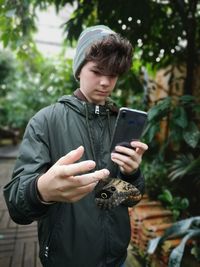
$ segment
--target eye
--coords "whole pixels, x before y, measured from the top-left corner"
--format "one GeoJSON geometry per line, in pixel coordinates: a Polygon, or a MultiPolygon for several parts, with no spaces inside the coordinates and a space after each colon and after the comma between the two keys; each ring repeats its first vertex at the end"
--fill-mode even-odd
{"type": "Polygon", "coordinates": [[[92,72],[96,75],[100,75],[100,72],[97,70],[91,70],[91,72],[92,72]]]}

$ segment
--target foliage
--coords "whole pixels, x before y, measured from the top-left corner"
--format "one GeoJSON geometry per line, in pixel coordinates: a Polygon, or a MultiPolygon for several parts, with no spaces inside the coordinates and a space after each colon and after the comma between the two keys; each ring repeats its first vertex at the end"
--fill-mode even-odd
{"type": "Polygon", "coordinates": [[[14,60],[11,55],[11,54],[0,51],[0,90],[0,96],[6,95],[5,94],[6,92],[5,83],[8,83],[12,81],[9,79],[12,75],[12,74],[15,69],[15,65],[14,60]]]}
{"type": "Polygon", "coordinates": [[[146,153],[147,153],[146,157],[148,157],[148,151],[150,151],[149,153],[151,157],[147,160],[145,157],[142,167],[143,172],[145,179],[146,187],[146,191],[150,197],[150,198],[155,199],[156,199],[158,195],[165,187],[169,188],[169,181],[167,178],[168,169],[165,163],[160,161],[157,157],[156,159],[150,148],[146,153]]]}
{"type": "Polygon", "coordinates": [[[194,257],[198,260],[196,261],[200,262],[200,246],[199,248],[198,244],[195,243],[192,248],[191,250],[191,254],[195,256],[194,257]]]}
{"type": "Polygon", "coordinates": [[[200,235],[200,217],[198,216],[196,217],[192,217],[188,219],[182,220],[175,223],[170,227],[166,230],[163,236],[154,238],[155,239],[150,240],[148,248],[148,254],[153,254],[158,246],[161,246],[164,242],[165,240],[170,239],[178,238],[182,238],[182,239],[179,245],[172,250],[170,254],[168,266],[171,267],[180,267],[181,262],[184,252],[185,246],[188,240],[193,239],[197,239],[200,235]]]}
{"type": "Polygon", "coordinates": [[[159,102],[148,111],[148,123],[144,137],[146,143],[148,143],[150,153],[146,152],[145,162],[143,170],[146,181],[146,189],[149,195],[154,198],[158,197],[161,191],[164,191],[160,196],[166,203],[169,207],[174,208],[177,218],[180,218],[181,213],[179,213],[181,203],[184,198],[189,199],[189,210],[190,214],[198,214],[199,210],[200,176],[199,152],[200,142],[199,117],[200,105],[193,96],[183,95],[175,102],[172,97],[167,97],[159,102]],[[159,136],[163,120],[168,125],[164,129],[164,139],[160,140],[159,136]]]}
{"type": "MultiPolygon", "coordinates": [[[[68,33],[67,38],[72,41],[77,39],[84,26],[100,23],[108,25],[119,32],[126,36],[132,41],[134,45],[138,45],[138,39],[142,39],[145,61],[149,62],[154,61],[159,56],[161,47],[165,53],[171,55],[171,60],[175,55],[180,55],[185,48],[181,42],[187,38],[187,34],[189,30],[187,25],[189,18],[186,16],[189,14],[198,21],[199,17],[199,7],[195,1],[170,1],[163,3],[160,1],[150,1],[144,0],[135,2],[118,0],[116,1],[109,0],[105,1],[95,0],[83,0],[77,2],[76,6],[70,20],[63,25],[68,33]],[[171,49],[175,49],[174,53],[171,53],[171,49]],[[153,51],[153,55],[148,53],[153,51]]],[[[72,0],[58,1],[47,0],[39,1],[21,1],[17,0],[13,1],[0,1],[2,12],[6,15],[2,20],[2,29],[9,30],[8,34],[2,36],[2,39],[7,38],[11,38],[4,43],[15,40],[21,39],[19,35],[24,36],[28,35],[36,29],[36,12],[37,8],[44,9],[53,4],[58,12],[67,4],[73,5],[76,2],[72,0]],[[15,36],[12,36],[11,30],[15,27],[15,36]]],[[[195,37],[198,46],[198,22],[195,37]]]]}
{"type": "MultiPolygon", "coordinates": [[[[190,177],[194,180],[196,179],[198,180],[200,176],[200,157],[199,155],[196,159],[193,154],[179,154],[175,160],[171,163],[169,170],[169,178],[173,181],[177,179],[181,179],[185,176],[192,176],[190,177]]],[[[199,183],[200,181],[200,180],[198,181],[199,183]]]]}
{"type": "Polygon", "coordinates": [[[171,192],[168,189],[164,189],[162,193],[158,195],[158,198],[163,204],[167,208],[172,211],[173,216],[174,220],[175,220],[179,219],[183,211],[186,213],[185,211],[189,206],[189,202],[187,198],[182,198],[178,196],[173,196],[171,192]]]}
{"type": "Polygon", "coordinates": [[[28,62],[15,60],[15,70],[8,72],[7,80],[10,81],[3,84],[6,92],[3,97],[0,98],[0,109],[3,116],[0,117],[0,122],[1,126],[7,126],[10,128],[21,128],[22,133],[28,121],[37,111],[45,106],[57,101],[58,98],[64,94],[70,94],[75,87],[75,81],[72,75],[72,61],[64,58],[53,59],[54,61],[39,57],[31,64],[28,62]]]}
{"type": "Polygon", "coordinates": [[[198,145],[200,141],[200,132],[198,124],[199,123],[200,105],[193,96],[185,95],[179,97],[178,101],[174,102],[172,97],[167,97],[159,102],[149,110],[148,115],[148,125],[146,129],[145,135],[147,143],[151,144],[152,141],[160,131],[160,123],[163,119],[167,121],[167,127],[165,133],[165,141],[160,150],[160,155],[162,158],[169,159],[171,155],[170,153],[178,152],[193,151],[198,148],[198,145]]]}
{"type": "MultiPolygon", "coordinates": [[[[78,86],[72,74],[72,60],[66,59],[62,54],[56,58],[45,58],[38,53],[35,56],[34,61],[30,61],[27,59],[22,58],[22,59],[14,57],[10,52],[2,51],[0,54],[0,60],[2,54],[2,76],[4,72],[4,82],[0,85],[3,93],[0,98],[0,108],[2,116],[0,118],[0,125],[10,128],[20,128],[22,134],[29,119],[40,109],[58,100],[58,98],[65,94],[71,94],[78,86]]],[[[142,88],[136,76],[131,72],[119,80],[116,90],[113,94],[113,97],[120,106],[127,105],[131,106],[134,104],[141,105],[142,88]],[[124,97],[120,97],[119,94],[124,94],[124,97]],[[131,100],[127,104],[127,99],[131,100]]]]}
{"type": "Polygon", "coordinates": [[[34,49],[33,34],[36,29],[37,9],[44,9],[53,4],[58,12],[68,4],[74,7],[74,11],[70,19],[62,25],[68,41],[76,41],[80,33],[84,27],[96,24],[105,24],[130,39],[134,46],[137,55],[143,64],[150,63],[157,67],[171,63],[186,62],[188,76],[187,74],[185,90],[190,94],[194,78],[193,75],[195,65],[199,63],[200,38],[200,26],[199,22],[200,12],[200,6],[197,0],[191,0],[187,1],[179,0],[160,1],[154,0],[150,1],[146,0],[135,1],[111,0],[104,1],[100,0],[82,0],[78,1],[72,0],[58,0],[26,1],[12,0],[4,1],[0,1],[1,10],[0,25],[1,39],[5,47],[9,45],[13,49],[20,51],[23,54],[30,55],[32,50],[34,49]]]}
{"type": "Polygon", "coordinates": [[[191,214],[199,214],[200,188],[200,167],[199,146],[198,149],[193,151],[193,153],[179,154],[177,155],[171,163],[169,163],[169,167],[168,178],[173,186],[176,185],[177,188],[179,188],[179,192],[183,195],[190,199],[190,210],[191,214]]]}

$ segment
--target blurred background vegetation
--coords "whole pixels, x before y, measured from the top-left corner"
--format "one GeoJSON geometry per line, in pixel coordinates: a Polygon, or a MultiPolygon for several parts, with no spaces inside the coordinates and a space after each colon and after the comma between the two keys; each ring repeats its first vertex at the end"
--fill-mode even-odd
{"type": "Polygon", "coordinates": [[[142,168],[146,179],[146,192],[154,199],[159,199],[169,208],[173,211],[176,220],[190,216],[198,215],[200,208],[200,92],[200,0],[140,0],[136,1],[128,0],[84,0],[80,1],[52,0],[10,0],[4,1],[0,0],[0,39],[2,46],[0,53],[0,128],[20,131],[21,138],[27,123],[31,116],[41,108],[56,101],[62,95],[69,94],[78,87],[72,75],[72,60],[66,57],[65,52],[68,46],[75,47],[78,36],[85,27],[97,24],[105,24],[129,39],[134,47],[134,57],[132,69],[128,74],[121,78],[114,93],[113,97],[119,105],[132,107],[149,111],[148,123],[144,139],[149,146],[149,150],[145,155],[142,168]],[[56,56],[45,56],[39,52],[33,36],[37,30],[37,10],[46,10],[49,6],[53,6],[57,12],[72,5],[73,11],[70,18],[62,25],[64,39],[62,52],[56,56]]]}

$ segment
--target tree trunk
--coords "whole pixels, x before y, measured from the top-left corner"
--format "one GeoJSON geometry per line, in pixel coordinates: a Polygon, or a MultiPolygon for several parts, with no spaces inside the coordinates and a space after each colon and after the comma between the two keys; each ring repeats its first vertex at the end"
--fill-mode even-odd
{"type": "Polygon", "coordinates": [[[189,9],[187,19],[187,28],[186,26],[187,32],[187,49],[186,68],[186,77],[184,89],[184,94],[187,94],[194,95],[193,89],[194,81],[194,72],[196,65],[195,63],[196,59],[196,48],[195,44],[196,30],[196,23],[195,16],[197,5],[197,1],[199,0],[190,0],[189,3],[189,9]]]}

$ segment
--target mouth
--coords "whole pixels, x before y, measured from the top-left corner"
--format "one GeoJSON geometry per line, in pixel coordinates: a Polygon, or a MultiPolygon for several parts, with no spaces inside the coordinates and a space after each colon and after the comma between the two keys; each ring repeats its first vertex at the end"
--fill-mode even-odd
{"type": "Polygon", "coordinates": [[[105,91],[99,91],[98,89],[97,94],[101,96],[105,96],[109,95],[109,92],[105,91]]]}

